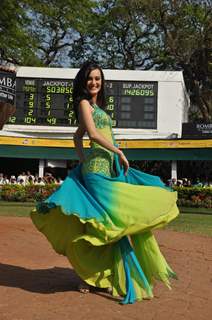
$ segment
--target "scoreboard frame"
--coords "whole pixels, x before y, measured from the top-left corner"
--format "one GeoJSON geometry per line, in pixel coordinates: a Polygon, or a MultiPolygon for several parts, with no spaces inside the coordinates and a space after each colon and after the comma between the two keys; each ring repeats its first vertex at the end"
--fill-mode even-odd
{"type": "MultiPolygon", "coordinates": [[[[40,126],[44,125],[53,126],[77,126],[77,122],[74,114],[73,107],[72,91],[73,87],[73,79],[62,79],[26,78],[16,77],[16,113],[9,118],[8,124],[15,125],[35,125],[40,126]]],[[[157,106],[158,84],[156,81],[135,81],[105,80],[106,102],[106,106],[105,111],[111,116],[113,127],[122,128],[149,129],[157,129],[157,106]]]]}
{"type": "MultiPolygon", "coordinates": [[[[128,139],[128,133],[131,137],[139,139],[142,136],[148,135],[148,138],[155,137],[163,138],[173,133],[177,134],[180,138],[182,122],[186,122],[187,109],[189,108],[189,101],[184,82],[183,76],[181,71],[156,71],[150,70],[146,71],[140,70],[121,70],[103,69],[106,81],[115,83],[136,84],[150,84],[154,83],[157,87],[156,92],[156,107],[154,113],[154,117],[155,125],[150,127],[140,126],[114,126],[113,130],[115,134],[119,134],[120,138],[125,137],[128,139]]],[[[22,79],[32,79],[37,80],[42,79],[46,81],[66,81],[70,81],[74,79],[79,69],[65,68],[21,67],[20,67],[17,70],[17,78],[22,79]]],[[[55,136],[61,133],[61,137],[65,137],[76,130],[76,127],[68,125],[69,126],[53,125],[29,125],[8,124],[4,126],[7,131],[16,131],[42,133],[50,133],[55,136]]],[[[137,94],[135,90],[133,94],[137,94]]],[[[114,110],[106,110],[110,112],[114,110]]],[[[131,89],[136,90],[136,88],[132,88],[131,89]]]]}

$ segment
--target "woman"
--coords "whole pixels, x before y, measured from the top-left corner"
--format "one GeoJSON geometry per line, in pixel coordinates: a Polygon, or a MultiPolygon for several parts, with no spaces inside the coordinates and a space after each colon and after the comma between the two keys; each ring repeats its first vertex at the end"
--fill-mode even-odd
{"type": "Polygon", "coordinates": [[[156,241],[151,232],[152,229],[162,227],[178,215],[178,210],[176,206],[176,193],[166,187],[158,177],[146,174],[129,167],[128,161],[121,150],[115,146],[112,130],[111,119],[103,110],[105,105],[104,92],[104,76],[100,67],[96,63],[88,62],[81,67],[74,81],[73,99],[75,112],[79,125],[74,136],[74,140],[80,163],[68,176],[57,191],[52,194],[44,203],[40,203],[31,215],[33,222],[40,231],[45,234],[55,250],[61,254],[66,255],[77,273],[88,285],[103,288],[112,288],[112,295],[123,297],[121,303],[125,304],[140,300],[153,297],[152,289],[155,278],[161,280],[170,287],[169,278],[177,275],[171,270],[160,251],[156,241]],[[84,154],[82,139],[86,132],[91,140],[91,147],[87,155],[84,154]]]}

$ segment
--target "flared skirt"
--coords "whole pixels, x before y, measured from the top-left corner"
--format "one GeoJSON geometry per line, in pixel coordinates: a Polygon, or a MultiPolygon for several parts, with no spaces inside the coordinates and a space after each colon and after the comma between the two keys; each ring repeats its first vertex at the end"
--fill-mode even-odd
{"type": "Polygon", "coordinates": [[[69,175],[58,189],[47,199],[38,205],[31,213],[32,220],[35,225],[48,239],[57,253],[65,255],[79,276],[90,285],[102,288],[112,287],[113,296],[124,296],[122,303],[132,303],[137,300],[153,297],[153,284],[155,279],[161,280],[170,288],[170,277],[177,278],[175,274],[167,263],[159,248],[158,244],[151,231],[164,226],[176,217],[179,213],[176,205],[177,193],[166,187],[159,177],[147,174],[131,168],[125,177],[122,169],[116,177],[109,177],[102,174],[94,173],[82,174],[81,165],[78,165],[69,175]]]}

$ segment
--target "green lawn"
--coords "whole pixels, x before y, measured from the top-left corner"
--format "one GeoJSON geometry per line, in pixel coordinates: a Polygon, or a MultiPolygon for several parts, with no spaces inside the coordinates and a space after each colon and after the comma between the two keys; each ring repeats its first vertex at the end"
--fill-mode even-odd
{"type": "MultiPolygon", "coordinates": [[[[211,209],[189,208],[181,208],[181,212],[179,216],[172,222],[166,227],[168,229],[178,231],[194,233],[202,235],[212,236],[212,214],[211,209]]],[[[36,203],[32,203],[10,202],[0,201],[0,216],[29,216],[30,211],[32,210],[36,203]]]]}
{"type": "Polygon", "coordinates": [[[211,214],[212,216],[212,208],[202,208],[186,207],[180,207],[180,212],[182,213],[186,213],[201,214],[211,214]]]}
{"type": "Polygon", "coordinates": [[[194,233],[202,235],[212,236],[212,215],[206,214],[202,214],[195,213],[197,214],[189,213],[180,213],[180,215],[166,227],[168,229],[178,231],[194,233]]]}
{"type": "Polygon", "coordinates": [[[25,216],[29,216],[31,210],[34,208],[35,204],[36,203],[26,202],[12,202],[0,201],[0,216],[20,216],[18,217],[25,216]]]}

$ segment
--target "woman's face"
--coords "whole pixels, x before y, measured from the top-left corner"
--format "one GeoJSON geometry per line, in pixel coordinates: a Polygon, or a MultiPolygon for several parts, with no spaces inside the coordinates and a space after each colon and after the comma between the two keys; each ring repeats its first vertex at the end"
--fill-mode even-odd
{"type": "Polygon", "coordinates": [[[102,82],[101,73],[99,69],[95,69],[91,71],[88,77],[87,83],[86,87],[90,95],[93,97],[97,96],[100,90],[101,90],[102,82]]]}

